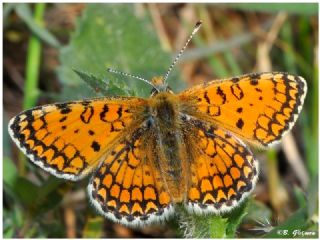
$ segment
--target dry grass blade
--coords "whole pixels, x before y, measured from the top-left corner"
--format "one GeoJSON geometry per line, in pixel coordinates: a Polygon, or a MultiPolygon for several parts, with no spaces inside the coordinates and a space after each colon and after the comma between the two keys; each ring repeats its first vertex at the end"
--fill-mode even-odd
{"type": "MultiPolygon", "coordinates": [[[[283,13],[279,13],[276,17],[269,32],[265,34],[265,40],[258,43],[257,52],[257,67],[258,72],[268,72],[272,71],[272,66],[270,58],[270,51],[274,43],[278,36],[282,26],[287,18],[287,14],[283,13]]],[[[279,171],[277,165],[277,159],[274,152],[273,154],[269,154],[269,157],[267,162],[268,168],[267,167],[268,175],[268,181],[270,196],[270,201],[272,205],[278,213],[281,211],[288,201],[288,194],[286,190],[282,185],[280,181],[279,171]]]]}
{"type": "Polygon", "coordinates": [[[288,134],[283,138],[282,143],[282,147],[288,161],[300,182],[301,182],[303,188],[306,189],[309,182],[309,177],[306,169],[301,156],[297,149],[297,145],[295,140],[292,135],[293,134],[288,134]]]}
{"type": "Polygon", "coordinates": [[[275,19],[273,24],[269,32],[266,34],[265,39],[263,42],[259,43],[257,50],[257,61],[258,67],[257,65],[258,71],[264,72],[267,72],[272,70],[272,65],[269,56],[270,51],[277,37],[282,26],[286,20],[287,18],[287,14],[285,13],[279,13],[275,19]]]}
{"type": "Polygon", "coordinates": [[[172,48],[169,37],[166,30],[165,25],[161,17],[160,11],[155,3],[151,3],[147,5],[150,12],[152,20],[158,35],[162,48],[167,51],[172,51],[172,48]]]}
{"type": "Polygon", "coordinates": [[[74,210],[70,205],[69,205],[64,208],[64,217],[66,229],[66,234],[67,238],[76,238],[76,218],[74,210]]]}

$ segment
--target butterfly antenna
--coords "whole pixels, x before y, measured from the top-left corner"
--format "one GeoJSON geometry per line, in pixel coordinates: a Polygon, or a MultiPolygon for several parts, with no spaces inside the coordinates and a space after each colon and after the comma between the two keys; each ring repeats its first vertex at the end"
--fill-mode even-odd
{"type": "Polygon", "coordinates": [[[197,32],[200,28],[202,24],[202,22],[201,20],[197,22],[191,34],[187,40],[185,44],[178,54],[177,55],[172,63],[169,68],[164,77],[164,83],[166,83],[166,81],[170,73],[177,62],[182,54],[185,50],[187,46],[193,37],[197,32]]]}
{"type": "Polygon", "coordinates": [[[119,71],[109,68],[107,70],[108,72],[118,74],[123,76],[130,77],[140,80],[150,85],[154,88],[158,90],[157,87],[152,84],[152,83],[145,79],[141,77],[127,73],[126,73],[119,71]]]}

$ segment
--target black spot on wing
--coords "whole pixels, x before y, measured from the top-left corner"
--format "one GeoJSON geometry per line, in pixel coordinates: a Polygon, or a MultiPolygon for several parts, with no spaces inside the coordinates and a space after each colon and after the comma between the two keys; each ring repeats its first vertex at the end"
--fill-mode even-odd
{"type": "Polygon", "coordinates": [[[91,145],[91,148],[96,152],[98,152],[100,149],[100,144],[98,142],[94,141],[93,141],[91,145]]]}
{"type": "Polygon", "coordinates": [[[240,130],[241,128],[242,130],[244,123],[242,119],[243,118],[239,118],[236,124],[236,125],[240,130]]]}

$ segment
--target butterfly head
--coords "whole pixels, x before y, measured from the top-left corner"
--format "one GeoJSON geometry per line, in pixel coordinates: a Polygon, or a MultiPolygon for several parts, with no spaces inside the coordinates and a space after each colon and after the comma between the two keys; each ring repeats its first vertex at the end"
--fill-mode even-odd
{"type": "Polygon", "coordinates": [[[168,92],[173,93],[169,86],[168,85],[164,80],[164,77],[162,76],[152,77],[151,83],[153,86],[153,88],[151,92],[151,96],[153,96],[161,92],[168,92]]]}
{"type": "Polygon", "coordinates": [[[153,92],[157,93],[162,92],[167,92],[168,90],[168,86],[166,82],[164,81],[164,77],[162,76],[157,76],[152,78],[151,83],[153,85],[152,94],[153,92]]]}

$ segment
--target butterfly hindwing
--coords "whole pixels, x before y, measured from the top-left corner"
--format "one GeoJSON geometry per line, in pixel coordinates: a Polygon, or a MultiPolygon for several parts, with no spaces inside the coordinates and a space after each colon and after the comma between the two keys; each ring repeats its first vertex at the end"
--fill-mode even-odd
{"type": "Polygon", "coordinates": [[[190,172],[191,174],[186,202],[187,209],[193,212],[207,213],[208,212],[219,213],[231,210],[235,206],[239,204],[250,192],[254,187],[257,180],[258,168],[258,162],[253,156],[250,150],[244,144],[241,140],[229,133],[213,125],[192,118],[185,121],[185,125],[190,129],[189,134],[185,136],[188,153],[190,157],[190,172]]]}
{"type": "Polygon", "coordinates": [[[268,146],[279,141],[284,134],[291,129],[301,110],[307,90],[307,86],[304,78],[284,73],[262,73],[260,74],[250,74],[223,80],[216,80],[188,89],[180,94],[181,101],[185,103],[184,111],[191,115],[195,115],[205,121],[217,124],[221,127],[234,133],[238,136],[247,141],[259,145],[268,146]]]}
{"type": "Polygon", "coordinates": [[[171,214],[173,210],[171,198],[162,180],[159,169],[154,167],[154,157],[156,157],[150,148],[150,141],[154,140],[149,137],[147,125],[142,125],[134,131],[134,132],[115,144],[110,150],[91,180],[88,190],[91,201],[101,214],[117,222],[133,226],[139,226],[148,223],[161,221],[171,214]]]}
{"type": "Polygon", "coordinates": [[[89,173],[91,169],[96,166],[100,158],[104,156],[107,149],[111,142],[121,133],[130,129],[134,122],[140,122],[135,116],[141,116],[145,104],[145,100],[137,98],[101,98],[97,99],[47,105],[35,108],[22,112],[11,120],[9,124],[9,133],[20,149],[37,165],[58,177],[74,180],[80,179],[89,173]]]}

